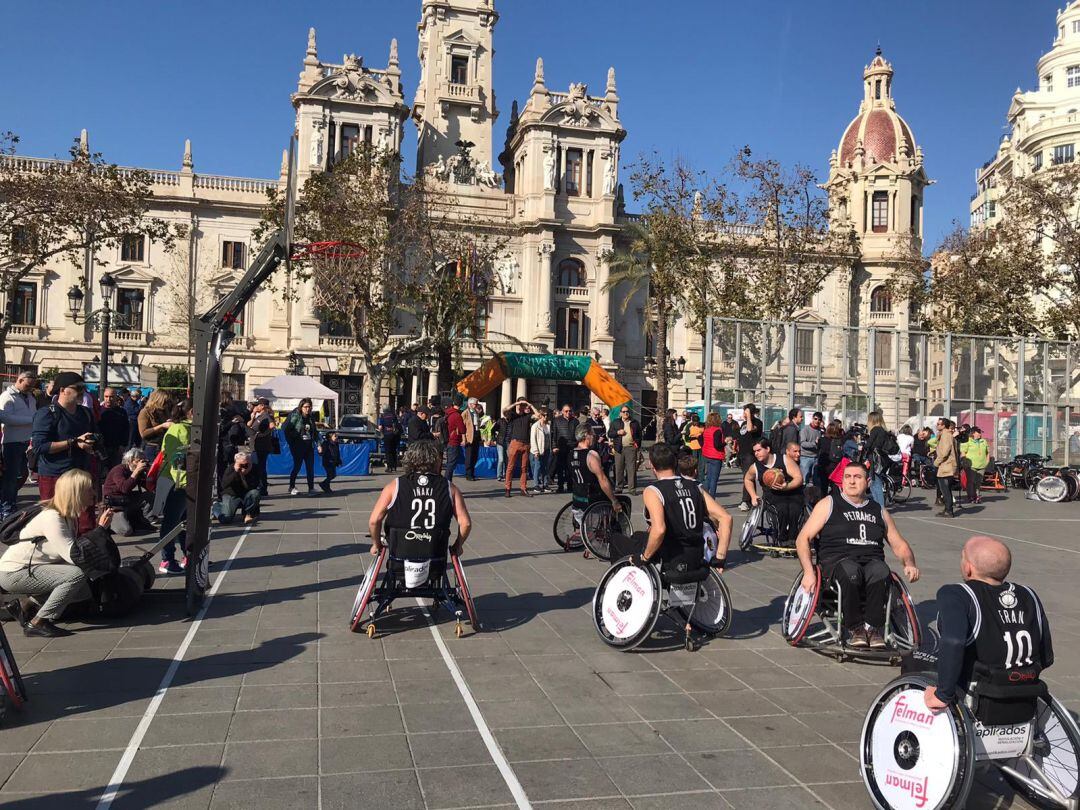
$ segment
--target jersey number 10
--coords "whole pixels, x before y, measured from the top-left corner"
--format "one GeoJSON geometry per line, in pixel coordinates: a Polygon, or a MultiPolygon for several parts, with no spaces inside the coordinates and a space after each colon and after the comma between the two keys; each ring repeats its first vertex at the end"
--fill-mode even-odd
{"type": "Polygon", "coordinates": [[[1014,633],[1005,632],[1003,636],[1006,646],[1006,652],[1005,669],[1010,669],[1014,667],[1029,666],[1033,664],[1033,641],[1030,632],[1026,630],[1019,630],[1014,633]]]}

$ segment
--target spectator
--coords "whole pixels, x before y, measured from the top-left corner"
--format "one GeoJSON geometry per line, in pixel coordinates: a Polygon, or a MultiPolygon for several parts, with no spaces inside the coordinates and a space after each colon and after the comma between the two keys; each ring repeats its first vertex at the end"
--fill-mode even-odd
{"type": "Polygon", "coordinates": [[[259,516],[260,500],[258,473],[254,470],[249,454],[244,451],[239,451],[235,454],[232,466],[223,474],[220,501],[213,505],[212,514],[222,524],[231,524],[239,510],[244,516],[243,521],[245,525],[254,523],[259,516]]]}
{"type": "Polygon", "coordinates": [[[152,502],[152,496],[143,489],[149,465],[139,448],[131,448],[123,454],[121,462],[111,468],[107,474],[103,486],[103,497],[107,507],[114,510],[114,518],[112,522],[112,531],[119,536],[131,536],[152,532],[155,527],[147,518],[152,502]]]}
{"type": "Polygon", "coordinates": [[[957,473],[958,467],[957,453],[955,441],[952,431],[953,423],[947,419],[941,417],[938,421],[938,439],[935,450],[935,461],[937,469],[937,484],[943,507],[942,511],[936,513],[938,517],[944,517],[951,518],[955,517],[951,484],[957,473]]]}
{"type": "Polygon", "coordinates": [[[323,440],[320,445],[320,451],[325,472],[325,479],[318,485],[325,493],[332,494],[331,483],[337,476],[337,470],[341,465],[341,453],[337,432],[330,432],[323,440]]]}
{"type": "MultiPolygon", "coordinates": [[[[52,498],[56,481],[62,474],[72,469],[91,470],[91,455],[94,451],[94,423],[92,411],[79,403],[85,392],[85,383],[79,373],[61,372],[54,380],[58,401],[36,411],[33,424],[32,443],[37,452],[38,482],[40,498],[44,501],[52,498]]],[[[79,529],[84,532],[90,531],[94,525],[93,503],[81,517],[79,529]]]]}
{"type": "Polygon", "coordinates": [[[668,409],[662,424],[661,435],[663,442],[677,451],[681,445],[681,436],[679,423],[676,419],[676,409],[668,409]]]}
{"type": "Polygon", "coordinates": [[[274,454],[274,448],[275,440],[274,431],[276,424],[268,398],[259,398],[256,403],[248,423],[248,428],[253,434],[252,442],[254,454],[250,459],[259,482],[260,495],[265,498],[268,494],[268,483],[267,468],[269,455],[274,454]]]}
{"type": "Polygon", "coordinates": [[[0,559],[0,588],[15,596],[46,598],[33,619],[26,620],[29,603],[20,602],[24,635],[49,638],[72,634],[55,626],[67,606],[91,598],[89,583],[85,574],[73,561],[73,544],[78,535],[101,533],[107,535],[113,512],[106,508],[95,526],[85,531],[78,529],[79,519],[94,506],[94,481],[89,473],[80,469],[70,469],[55,480],[51,497],[43,502],[43,509],[24,526],[20,533],[20,541],[7,547],[0,559]]]}
{"type": "Polygon", "coordinates": [[[103,393],[102,409],[98,424],[104,447],[104,457],[103,461],[107,470],[111,470],[120,463],[121,456],[126,448],[130,434],[128,417],[123,408],[123,399],[113,388],[106,388],[103,393]]]}
{"type": "Polygon", "coordinates": [[[722,423],[721,428],[724,440],[726,460],[730,466],[737,461],[737,438],[739,426],[734,417],[734,414],[729,411],[728,415],[722,423]]]}
{"type": "Polygon", "coordinates": [[[308,495],[314,494],[314,457],[319,448],[319,434],[315,417],[312,411],[313,405],[311,398],[303,398],[296,409],[290,413],[285,422],[283,430],[293,461],[289,483],[290,495],[297,496],[296,480],[302,465],[306,466],[307,488],[308,495]]]}
{"type": "Polygon", "coordinates": [[[823,414],[819,412],[814,412],[809,423],[802,425],[799,431],[798,442],[800,446],[800,470],[803,476],[804,484],[813,485],[816,480],[816,469],[818,461],[818,447],[824,431],[823,422],[823,414]]]}
{"type": "MultiPolygon", "coordinates": [[[[378,422],[378,426],[383,442],[385,457],[386,473],[394,473],[398,466],[398,454],[402,431],[402,424],[391,408],[387,408],[383,413],[378,422]]],[[[324,468],[327,460],[324,457],[324,468]]]]}
{"type": "Polygon", "coordinates": [[[607,444],[607,425],[600,406],[598,405],[593,407],[591,415],[588,421],[588,425],[592,430],[594,434],[594,443],[593,447],[598,450],[603,446],[607,444]]]}
{"type": "Polygon", "coordinates": [[[467,404],[467,409],[462,415],[466,427],[464,444],[466,480],[472,481],[476,480],[475,469],[479,456],[482,438],[481,433],[481,418],[484,411],[475,397],[469,397],[467,404]]]}
{"type": "Polygon", "coordinates": [[[482,412],[480,431],[483,445],[487,446],[491,446],[493,442],[493,431],[495,422],[489,414],[482,412]]]}
{"type": "Polygon", "coordinates": [[[912,428],[908,425],[903,425],[899,430],[896,437],[897,443],[902,457],[905,461],[911,458],[914,439],[912,428]]]}
{"type": "Polygon", "coordinates": [[[799,444],[801,431],[804,420],[804,415],[801,409],[797,408],[792,408],[788,412],[786,421],[781,431],[781,443],[776,451],[781,454],[785,453],[789,444],[794,443],[799,444]]]}
{"type": "Polygon", "coordinates": [[[556,493],[562,493],[566,489],[570,489],[569,461],[576,444],[575,435],[576,423],[572,416],[572,410],[569,404],[565,404],[561,407],[559,415],[555,416],[551,424],[552,446],[551,467],[549,471],[548,480],[554,479],[556,484],[556,493]]]}
{"type": "Polygon", "coordinates": [[[690,420],[685,426],[685,433],[686,447],[694,458],[697,466],[698,474],[697,481],[704,480],[704,463],[701,450],[704,431],[704,427],[697,412],[690,412],[690,420]]]}
{"type": "Polygon", "coordinates": [[[407,440],[409,444],[424,440],[432,440],[433,438],[429,420],[430,414],[427,407],[419,407],[408,423],[407,430],[407,440]]]}
{"type": "Polygon", "coordinates": [[[823,496],[830,492],[830,477],[834,470],[844,457],[843,450],[844,439],[842,428],[834,422],[829,424],[818,445],[817,469],[819,490],[823,496]]]}
{"type": "Polygon", "coordinates": [[[716,412],[710,412],[707,418],[702,440],[702,453],[706,464],[705,489],[711,497],[715,498],[718,481],[725,457],[725,445],[720,414],[716,412]]]}
{"type": "Polygon", "coordinates": [[[507,421],[507,433],[509,437],[505,477],[505,494],[507,498],[511,497],[512,476],[516,468],[520,465],[520,490],[523,496],[532,496],[527,487],[530,432],[532,421],[536,418],[537,410],[522,397],[503,411],[507,421]]]}
{"type": "Polygon", "coordinates": [[[977,425],[970,428],[968,434],[968,441],[960,445],[960,451],[963,457],[963,463],[966,471],[968,499],[973,504],[981,503],[980,487],[985,476],[985,470],[989,463],[990,456],[988,443],[983,438],[981,428],[977,425]]]}
{"type": "MultiPolygon", "coordinates": [[[[157,484],[159,488],[164,484],[167,490],[158,538],[163,539],[175,528],[186,520],[187,502],[187,471],[186,456],[190,442],[191,424],[193,406],[191,400],[184,400],[175,406],[169,422],[170,426],[162,438],[161,451],[164,457],[157,484]]],[[[158,569],[161,574],[175,574],[183,572],[188,562],[186,554],[186,532],[182,531],[175,540],[171,541],[162,548],[162,558],[158,569]],[[175,555],[177,544],[184,555],[181,562],[177,563],[175,555]]]]}
{"type": "Polygon", "coordinates": [[[24,371],[19,374],[14,383],[0,394],[0,422],[3,426],[2,451],[2,479],[0,483],[0,521],[15,510],[18,491],[28,474],[27,458],[37,405],[33,392],[37,382],[36,373],[32,371],[24,371]]]}
{"type": "Polygon", "coordinates": [[[504,477],[505,473],[506,459],[506,451],[508,439],[508,423],[505,417],[501,415],[492,423],[492,445],[496,448],[497,456],[497,471],[496,478],[500,480],[504,477]]]}
{"type": "Polygon", "coordinates": [[[219,404],[219,422],[217,468],[217,481],[219,492],[223,475],[227,468],[232,466],[232,460],[238,450],[245,447],[248,439],[247,426],[250,416],[243,404],[235,401],[231,392],[227,390],[221,393],[219,404]]]}
{"type": "Polygon", "coordinates": [[[129,420],[129,437],[127,441],[128,446],[133,447],[139,447],[142,443],[138,423],[138,417],[143,407],[143,401],[138,389],[132,388],[124,398],[123,403],[123,408],[129,420]]]}
{"type": "Polygon", "coordinates": [[[448,481],[452,481],[457,463],[462,457],[463,446],[467,446],[470,435],[471,426],[468,426],[460,411],[458,402],[453,402],[444,412],[444,420],[443,435],[445,439],[444,458],[445,456],[444,476],[448,481]]]}
{"type": "Polygon", "coordinates": [[[165,434],[173,424],[169,417],[175,408],[175,402],[169,394],[162,390],[156,390],[150,394],[138,417],[138,427],[145,457],[152,463],[161,449],[161,444],[165,434]]]}
{"type": "Polygon", "coordinates": [[[608,433],[615,459],[616,492],[624,490],[629,482],[629,495],[636,495],[637,454],[640,447],[642,430],[639,422],[631,418],[630,408],[624,405],[620,412],[620,418],[612,420],[608,433]]]}
{"type": "Polygon", "coordinates": [[[930,440],[933,436],[932,430],[928,427],[923,427],[918,432],[913,440],[910,453],[912,462],[929,467],[931,463],[930,457],[931,449],[929,445],[930,440]]]}
{"type": "Polygon", "coordinates": [[[870,496],[880,507],[885,508],[883,483],[882,478],[887,472],[890,466],[890,457],[895,449],[896,441],[887,430],[881,411],[875,410],[870,412],[868,416],[867,425],[869,432],[862,457],[867,464],[870,471],[870,496]]]}
{"type": "MultiPolygon", "coordinates": [[[[743,421],[738,431],[737,438],[737,449],[740,467],[744,475],[749,468],[757,462],[753,452],[753,444],[763,436],[763,422],[757,417],[758,409],[753,403],[746,403],[743,408],[743,421]]],[[[749,511],[750,493],[743,486],[742,497],[739,507],[741,511],[749,511]]]]}
{"type": "Polygon", "coordinates": [[[548,411],[544,409],[539,413],[537,421],[532,425],[530,435],[530,458],[535,492],[542,493],[548,491],[548,471],[550,464],[551,450],[551,430],[548,411]]]}

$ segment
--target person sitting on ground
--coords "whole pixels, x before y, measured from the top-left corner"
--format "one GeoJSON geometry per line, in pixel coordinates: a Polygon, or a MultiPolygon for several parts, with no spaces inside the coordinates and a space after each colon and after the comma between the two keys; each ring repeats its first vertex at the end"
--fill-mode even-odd
{"type": "Polygon", "coordinates": [[[937,593],[939,643],[936,662],[937,682],[925,690],[924,701],[928,708],[939,712],[958,700],[957,688],[975,682],[999,687],[998,693],[1007,693],[1010,686],[1033,684],[1054,661],[1049,624],[1040,599],[1030,587],[1006,581],[1012,562],[1010,550],[999,540],[986,536],[973,536],[964,545],[961,555],[962,583],[944,585],[937,593]]]}
{"type": "Polygon", "coordinates": [[[761,499],[776,510],[779,521],[777,528],[777,545],[782,546],[793,546],[794,535],[804,506],[803,481],[799,463],[799,445],[797,441],[790,443],[782,456],[775,454],[768,439],[760,438],[754,444],[755,464],[749,468],[744,476],[744,487],[750,496],[752,506],[756,507],[761,499]],[[784,480],[766,484],[766,472],[771,469],[780,469],[784,474],[784,480]],[[760,499],[757,493],[757,483],[763,492],[760,499]]]}
{"type": "Polygon", "coordinates": [[[155,527],[148,518],[153,499],[151,493],[145,491],[146,474],[150,466],[140,448],[130,448],[123,455],[120,463],[116,465],[107,473],[103,486],[103,495],[106,505],[116,511],[111,527],[114,534],[122,536],[132,536],[154,531],[155,527]]]}
{"type": "Polygon", "coordinates": [[[449,552],[459,557],[471,530],[471,519],[464,499],[458,487],[442,475],[442,454],[437,444],[431,439],[410,443],[402,459],[405,474],[392,480],[382,490],[369,517],[369,530],[372,541],[371,554],[377,556],[396,533],[417,533],[432,540],[434,559],[438,544],[445,538],[448,542],[451,519],[457,520],[457,537],[449,552]]]}
{"type": "Polygon", "coordinates": [[[33,619],[27,617],[32,603],[28,600],[18,602],[25,635],[50,638],[72,634],[54,625],[67,606],[91,598],[89,582],[83,571],[73,561],[73,546],[77,536],[100,532],[108,533],[114,511],[105,508],[91,532],[80,532],[78,526],[79,516],[94,504],[94,483],[90,473],[74,468],[57,477],[53,497],[42,502],[42,510],[23,527],[20,533],[20,541],[8,546],[0,558],[0,588],[15,596],[45,598],[33,619]]]}
{"type": "Polygon", "coordinates": [[[212,513],[221,524],[230,524],[239,510],[244,516],[244,524],[254,523],[259,516],[261,493],[258,473],[254,470],[250,455],[244,451],[239,451],[235,454],[232,466],[224,472],[221,487],[221,500],[213,506],[212,513]]]}
{"type": "MultiPolygon", "coordinates": [[[[676,473],[677,458],[675,450],[669,445],[658,441],[649,451],[649,462],[658,479],[644,489],[643,498],[650,520],[648,539],[638,559],[643,564],[659,558],[663,570],[672,573],[682,573],[699,569],[706,563],[703,545],[704,521],[709,518],[717,532],[717,546],[711,565],[722,571],[725,565],[731,534],[732,518],[695,480],[676,473]]],[[[685,454],[695,466],[686,468],[696,475],[696,458],[691,454],[685,454]]]]}
{"type": "Polygon", "coordinates": [[[325,494],[333,494],[330,484],[337,476],[337,470],[341,463],[341,451],[337,432],[329,432],[321,443],[320,448],[323,466],[325,471],[325,479],[318,484],[325,494]]]}
{"type": "Polygon", "coordinates": [[[827,581],[838,580],[841,584],[841,606],[848,647],[858,648],[885,649],[884,631],[890,569],[885,561],[884,548],[886,542],[901,562],[908,581],[913,583],[920,578],[914,555],[888,512],[868,496],[869,474],[864,464],[852,463],[844,468],[841,492],[822,498],[814,508],[796,539],[797,553],[803,570],[802,589],[811,593],[818,583],[811,552],[811,542],[818,537],[818,563],[822,570],[822,588],[827,581]]]}

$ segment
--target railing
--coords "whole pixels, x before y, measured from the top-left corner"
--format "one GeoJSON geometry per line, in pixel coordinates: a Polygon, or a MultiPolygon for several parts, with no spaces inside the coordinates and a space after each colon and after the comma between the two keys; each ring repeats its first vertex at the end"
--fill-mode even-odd
{"type": "Polygon", "coordinates": [[[559,295],[569,297],[588,297],[588,290],[586,287],[570,286],[556,286],[554,289],[557,296],[559,295]]]}
{"type": "Polygon", "coordinates": [[[479,86],[474,84],[458,84],[451,82],[444,84],[444,95],[454,98],[459,98],[473,100],[479,99],[479,86]]]}
{"type": "Polygon", "coordinates": [[[796,363],[796,372],[797,376],[816,376],[819,367],[815,364],[802,364],[796,363]]]}
{"type": "Polygon", "coordinates": [[[8,337],[14,338],[19,337],[37,339],[40,335],[40,327],[32,324],[24,325],[13,325],[9,327],[8,337]]]}
{"type": "Polygon", "coordinates": [[[896,368],[876,368],[876,376],[879,378],[895,378],[896,374],[896,368]]]}
{"type": "Polygon", "coordinates": [[[871,322],[893,322],[895,319],[895,313],[890,311],[886,312],[878,312],[870,311],[868,320],[871,322]]]}
{"type": "MultiPolygon", "coordinates": [[[[193,174],[193,187],[214,190],[264,194],[268,188],[275,188],[279,182],[274,180],[215,175],[207,175],[193,174]]],[[[9,161],[17,171],[40,173],[71,164],[69,160],[15,156],[0,156],[0,160],[9,161]]],[[[128,176],[137,171],[145,172],[153,185],[176,187],[181,184],[182,172],[156,169],[139,169],[131,167],[117,167],[121,175],[128,176]]]]}
{"type": "Polygon", "coordinates": [[[553,352],[557,355],[589,357],[596,357],[596,353],[594,350],[584,349],[560,348],[556,347],[553,352]]]}
{"type": "Polygon", "coordinates": [[[110,339],[118,343],[130,343],[142,345],[147,345],[149,342],[149,336],[147,332],[139,330],[115,330],[110,332],[110,339]]]}
{"type": "Polygon", "coordinates": [[[229,191],[245,193],[257,193],[264,194],[268,188],[277,188],[277,181],[261,179],[213,175],[194,175],[194,187],[220,191],[229,191]]]}
{"type": "MultiPolygon", "coordinates": [[[[552,106],[566,102],[570,99],[569,93],[549,92],[549,99],[552,106]]],[[[598,108],[602,106],[605,100],[603,97],[586,96],[584,100],[591,106],[598,108]]]]}
{"type": "Polygon", "coordinates": [[[351,349],[356,347],[356,339],[351,336],[342,336],[320,335],[319,340],[320,347],[339,349],[351,349]]]}

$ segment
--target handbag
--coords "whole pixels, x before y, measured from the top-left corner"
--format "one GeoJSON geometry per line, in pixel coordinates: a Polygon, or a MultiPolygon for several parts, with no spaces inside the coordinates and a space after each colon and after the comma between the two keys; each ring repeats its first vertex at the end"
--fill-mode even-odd
{"type": "Polygon", "coordinates": [[[72,561],[79,567],[91,582],[116,571],[121,563],[119,551],[108,530],[98,527],[85,534],[79,535],[73,542],[71,552],[72,561]]]}
{"type": "Polygon", "coordinates": [[[275,432],[271,437],[271,454],[278,455],[282,453],[281,443],[279,435],[275,432]]]}

